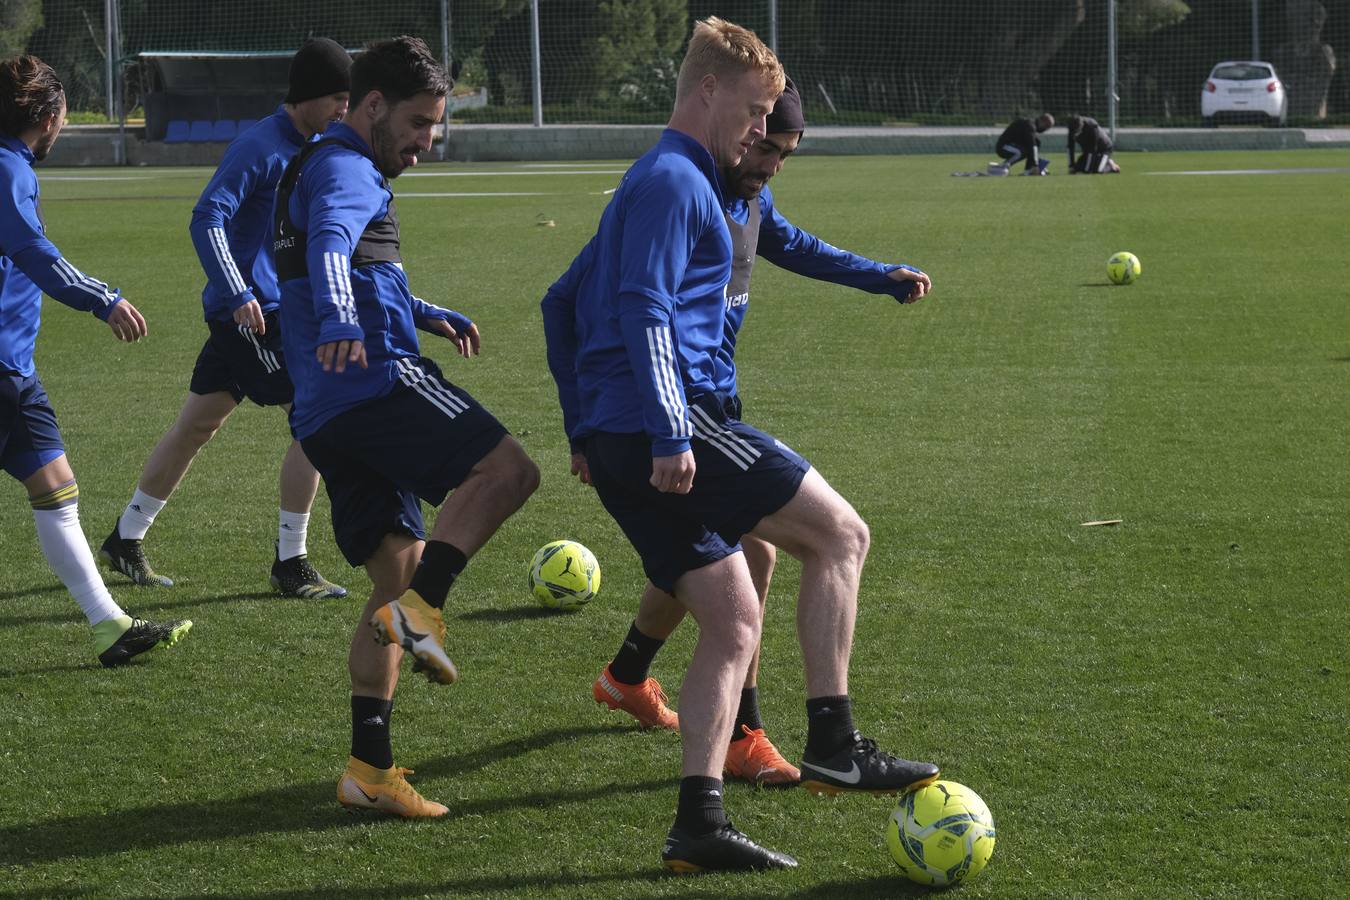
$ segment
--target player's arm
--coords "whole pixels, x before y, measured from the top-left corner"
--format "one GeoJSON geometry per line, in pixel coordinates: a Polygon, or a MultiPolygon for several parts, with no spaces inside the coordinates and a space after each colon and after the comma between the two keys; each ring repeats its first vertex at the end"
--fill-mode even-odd
{"type": "Polygon", "coordinates": [[[83,273],[68,261],[45,235],[35,204],[35,184],[26,184],[16,178],[7,185],[8,195],[0,205],[0,248],[45,294],[74,309],[90,312],[108,324],[119,340],[136,341],[148,333],[146,322],[138,310],[105,283],[83,273]]]}
{"type": "Polygon", "coordinates": [[[481,340],[477,326],[466,316],[456,311],[440,307],[413,296],[412,301],[412,309],[415,326],[419,329],[445,338],[455,345],[458,353],[465,358],[478,354],[480,350],[481,340]]]}
{"type": "Polygon", "coordinates": [[[927,294],[931,288],[931,281],[926,273],[909,265],[883,263],[840,249],[799,228],[785,218],[774,206],[771,194],[766,187],[760,194],[761,220],[757,254],[778,266],[800,275],[873,293],[889,295],[902,303],[914,302],[927,294]]]}
{"type": "Polygon", "coordinates": [[[320,149],[308,162],[305,174],[292,197],[291,214],[296,221],[305,223],[307,234],[306,260],[318,329],[316,356],[324,371],[344,372],[349,362],[366,368],[364,332],[358,320],[350,268],[351,255],[366,226],[386,207],[388,194],[363,159],[352,154],[320,149]]]}
{"type": "MultiPolygon", "coordinates": [[[[581,474],[580,447],[573,437],[580,418],[580,406],[576,365],[579,341],[576,332],[576,308],[577,296],[582,280],[589,269],[594,251],[594,238],[592,238],[562,276],[550,286],[541,303],[548,366],[556,384],[563,415],[564,428],[571,445],[574,474],[581,474]]],[[[589,483],[589,478],[583,475],[582,481],[589,483]]]]}
{"type": "Polygon", "coordinates": [[[236,322],[262,335],[264,329],[263,314],[250,284],[246,281],[230,251],[226,229],[242,204],[266,175],[267,159],[248,159],[242,145],[234,144],[227,151],[223,160],[193,208],[189,231],[194,248],[207,279],[218,294],[227,297],[236,322]]]}
{"type": "Polygon", "coordinates": [[[646,178],[625,199],[625,215],[620,256],[619,322],[643,412],[644,430],[653,443],[653,485],[663,491],[686,493],[692,488],[694,465],[690,444],[693,431],[688,413],[676,347],[673,323],[674,300],[698,237],[706,223],[687,187],[672,183],[675,176],[646,178]]]}

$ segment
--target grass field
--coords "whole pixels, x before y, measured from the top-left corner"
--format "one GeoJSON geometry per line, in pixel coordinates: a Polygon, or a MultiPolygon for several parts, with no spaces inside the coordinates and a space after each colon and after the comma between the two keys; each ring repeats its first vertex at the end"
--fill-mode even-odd
{"type": "MultiPolygon", "coordinates": [[[[1346,897],[1350,849],[1350,607],[1346,601],[1350,490],[1345,398],[1350,359],[1347,173],[1157,176],[1164,171],[1345,166],[1344,151],[1123,155],[1120,178],[952,179],[984,158],[795,158],[773,184],[780,209],[800,225],[858,253],[924,266],[936,289],[916,307],[796,278],[761,262],[739,357],[747,418],[802,451],[871,524],[873,543],[862,591],[851,684],[859,724],[894,753],[933,760],[988,801],[1000,832],[990,869],[961,890],[964,897],[1346,897]],[[1143,279],[1125,288],[1106,284],[1106,257],[1125,248],[1142,258],[1143,279]]],[[[883,845],[889,802],[728,787],[728,811],[742,830],[802,861],[795,873],[674,880],[659,870],[659,846],[673,815],[680,749],[676,735],[641,733],[590,701],[590,683],[627,630],[643,580],[633,553],[594,497],[572,479],[544,349],[537,301],[591,233],[623,165],[602,164],[425,166],[398,181],[405,256],[414,291],[473,315],[484,335],[483,356],[464,363],[444,344],[423,346],[515,433],[545,472],[540,491],[473,561],[448,604],[449,650],[464,678],[449,689],[406,676],[394,714],[395,757],[426,795],[451,806],[446,819],[412,824],[348,815],[332,797],[349,741],[345,651],[368,582],[336,553],[322,494],[310,529],[311,556],[356,599],[310,604],[269,592],[278,464],[289,438],[278,412],[244,406],[202,455],[148,537],[151,560],[179,585],[163,592],[108,578],[120,603],[143,616],[193,618],[190,639],[124,670],[99,669],[82,616],[41,559],[22,487],[0,479],[0,848],[0,896],[488,897],[915,897],[883,845]],[[605,569],[601,597],[577,615],[548,615],[531,607],[524,568],[536,546],[565,535],[591,546],[605,569]]],[[[102,324],[48,300],[37,358],[80,480],[84,530],[97,547],[129,496],[147,454],[178,411],[201,340],[200,275],[185,227],[208,170],[45,170],[42,183],[49,233],[77,266],[122,288],[150,320],[148,340],[121,346],[102,324]]],[[[784,559],[769,603],[761,684],[768,732],[794,760],[804,744],[803,685],[792,620],[798,568],[784,559]]],[[[655,668],[675,701],[694,633],[686,627],[661,654],[655,668]]]]}

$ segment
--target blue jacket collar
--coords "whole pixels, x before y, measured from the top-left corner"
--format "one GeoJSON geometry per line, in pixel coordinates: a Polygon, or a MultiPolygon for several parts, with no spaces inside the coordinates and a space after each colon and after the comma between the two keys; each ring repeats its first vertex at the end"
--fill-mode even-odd
{"type": "Polygon", "coordinates": [[[684,155],[694,162],[707,178],[716,193],[720,205],[725,206],[725,199],[726,194],[720,170],[708,149],[691,136],[677,129],[667,128],[662,131],[661,141],[676,145],[684,155]]]}
{"type": "Polygon", "coordinates": [[[277,107],[273,114],[279,120],[283,134],[286,137],[298,146],[303,145],[307,139],[296,129],[283,103],[277,107]]]}
{"type": "Polygon", "coordinates": [[[31,165],[35,162],[35,157],[31,150],[23,141],[18,138],[7,135],[0,135],[0,146],[13,152],[31,165]]]}
{"type": "Polygon", "coordinates": [[[373,151],[365,140],[353,129],[343,122],[339,121],[331,124],[323,134],[322,139],[336,139],[361,153],[374,162],[373,151]]]}

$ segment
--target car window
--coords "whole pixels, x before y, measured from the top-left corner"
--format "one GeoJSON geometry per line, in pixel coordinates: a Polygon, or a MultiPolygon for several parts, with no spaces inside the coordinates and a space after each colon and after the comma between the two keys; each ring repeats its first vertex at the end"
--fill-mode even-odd
{"type": "Polygon", "coordinates": [[[1211,78],[1235,81],[1248,81],[1268,79],[1274,76],[1271,69],[1266,66],[1243,64],[1230,64],[1215,67],[1211,78]]]}

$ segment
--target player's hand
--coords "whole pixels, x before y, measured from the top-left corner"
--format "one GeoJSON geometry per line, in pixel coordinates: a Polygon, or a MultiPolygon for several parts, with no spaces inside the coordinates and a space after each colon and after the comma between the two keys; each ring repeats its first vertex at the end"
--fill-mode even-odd
{"type": "Polygon", "coordinates": [[[913,286],[909,295],[900,303],[913,303],[925,296],[931,289],[931,280],[927,274],[921,271],[903,267],[895,269],[888,273],[888,277],[899,283],[912,282],[913,286]]]}
{"type": "Polygon", "coordinates": [[[248,328],[256,334],[262,336],[265,332],[265,322],[261,307],[257,300],[251,300],[234,310],[233,319],[239,325],[248,328]]]}
{"type": "Polygon", "coordinates": [[[692,451],[688,450],[673,456],[653,457],[653,472],[650,482],[658,491],[683,494],[689,493],[692,488],[696,466],[692,451]]]}
{"type": "Polygon", "coordinates": [[[123,299],[114,305],[106,321],[119,341],[134,342],[146,336],[148,332],[147,324],[143,316],[128,300],[123,299]]]}
{"type": "Polygon", "coordinates": [[[356,363],[363,369],[368,368],[367,358],[363,342],[359,340],[343,340],[319,345],[316,350],[316,356],[324,372],[335,371],[339,373],[344,372],[348,363],[356,363]]]}
{"type": "Polygon", "coordinates": [[[582,484],[593,485],[586,456],[582,453],[573,453],[571,457],[571,474],[578,476],[582,484]]]}
{"type": "Polygon", "coordinates": [[[459,355],[465,358],[479,354],[480,348],[480,335],[476,325],[471,322],[457,331],[446,319],[437,318],[426,320],[426,327],[431,330],[442,335],[455,344],[459,355]]]}

